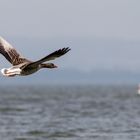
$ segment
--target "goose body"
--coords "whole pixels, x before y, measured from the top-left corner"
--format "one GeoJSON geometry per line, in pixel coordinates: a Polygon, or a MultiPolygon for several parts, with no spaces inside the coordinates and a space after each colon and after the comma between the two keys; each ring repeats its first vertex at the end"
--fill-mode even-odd
{"type": "Polygon", "coordinates": [[[9,68],[5,68],[1,69],[1,72],[4,76],[11,77],[18,75],[23,76],[29,75],[34,73],[43,68],[57,68],[57,66],[52,63],[44,63],[47,61],[53,60],[67,53],[67,52],[71,50],[68,48],[63,48],[56,51],[37,61],[31,61],[21,56],[7,41],[1,37],[0,38],[0,52],[12,65],[13,66],[9,68]]]}

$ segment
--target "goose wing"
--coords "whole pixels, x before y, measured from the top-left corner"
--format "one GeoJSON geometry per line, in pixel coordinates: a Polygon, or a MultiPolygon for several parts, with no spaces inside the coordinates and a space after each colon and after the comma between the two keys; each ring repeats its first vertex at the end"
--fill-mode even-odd
{"type": "Polygon", "coordinates": [[[53,60],[65,54],[69,51],[70,51],[70,48],[64,48],[60,49],[54,52],[39,60],[33,63],[39,63],[40,64],[47,61],[53,60]]]}
{"type": "Polygon", "coordinates": [[[29,62],[30,61],[26,59],[20,56],[20,55],[8,42],[1,37],[0,38],[0,52],[11,64],[15,66],[16,65],[23,63],[27,61],[29,62]]]}
{"type": "Polygon", "coordinates": [[[68,48],[63,48],[58,50],[54,52],[39,60],[31,63],[28,65],[26,66],[29,67],[34,67],[38,65],[47,61],[53,60],[65,54],[69,51],[71,50],[71,49],[67,47],[68,48]]]}

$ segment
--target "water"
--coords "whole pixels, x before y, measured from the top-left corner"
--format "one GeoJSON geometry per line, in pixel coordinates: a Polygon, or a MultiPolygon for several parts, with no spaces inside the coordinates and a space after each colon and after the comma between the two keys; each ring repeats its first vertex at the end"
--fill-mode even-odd
{"type": "Polygon", "coordinates": [[[58,87],[28,87],[13,87],[9,88],[3,87],[0,88],[0,139],[3,140],[133,140],[140,140],[140,95],[136,95],[136,88],[132,86],[92,86],[58,87]]]}

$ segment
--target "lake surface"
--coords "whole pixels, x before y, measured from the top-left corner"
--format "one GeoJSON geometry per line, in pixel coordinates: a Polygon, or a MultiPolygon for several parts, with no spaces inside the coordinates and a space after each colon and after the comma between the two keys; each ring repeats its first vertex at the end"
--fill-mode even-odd
{"type": "Polygon", "coordinates": [[[132,86],[83,86],[45,87],[41,87],[33,86],[29,87],[23,86],[25,87],[14,87],[8,88],[4,87],[0,87],[0,140],[140,140],[140,95],[137,94],[136,87],[132,86]]]}

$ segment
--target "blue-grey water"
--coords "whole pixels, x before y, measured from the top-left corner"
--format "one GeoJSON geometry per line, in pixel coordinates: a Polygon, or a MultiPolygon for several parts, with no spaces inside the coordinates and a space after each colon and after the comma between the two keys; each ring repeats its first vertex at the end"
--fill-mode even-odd
{"type": "Polygon", "coordinates": [[[0,140],[140,140],[140,95],[138,95],[135,86],[70,86],[42,87],[36,86],[26,87],[8,87],[0,87],[0,140]]]}

